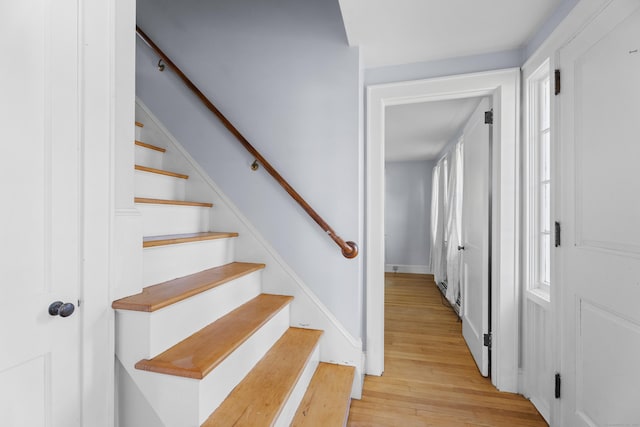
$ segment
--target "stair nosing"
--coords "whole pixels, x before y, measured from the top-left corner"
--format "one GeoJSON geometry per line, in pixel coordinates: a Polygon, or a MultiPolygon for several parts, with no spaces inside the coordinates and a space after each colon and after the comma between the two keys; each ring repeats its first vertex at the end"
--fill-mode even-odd
{"type": "Polygon", "coordinates": [[[135,122],[135,126],[142,127],[140,128],[144,127],[144,124],[140,122],[136,121],[135,122]]]}
{"type": "Polygon", "coordinates": [[[240,235],[236,232],[200,232],[196,233],[188,233],[168,235],[152,236],[147,236],[143,238],[143,248],[147,248],[185,243],[196,242],[220,239],[237,237],[240,235]]]}
{"type": "MultiPolygon", "coordinates": [[[[245,390],[253,389],[258,384],[254,384],[258,378],[271,377],[268,373],[264,372],[274,359],[286,359],[277,353],[283,345],[281,343],[286,339],[295,339],[295,337],[289,337],[290,334],[306,333],[311,334],[306,338],[310,341],[305,344],[305,351],[304,360],[299,360],[295,362],[302,362],[300,366],[296,366],[295,378],[290,378],[293,380],[282,396],[282,400],[276,408],[268,414],[269,418],[261,421],[266,421],[270,426],[278,418],[301,377],[313,354],[319,344],[323,331],[318,330],[290,327],[285,333],[273,346],[229,395],[222,403],[204,422],[200,427],[214,426],[218,420],[214,417],[220,411],[228,412],[225,406],[229,401],[229,399],[238,399],[237,395],[242,398],[240,401],[247,402],[247,396],[243,396],[246,392],[245,390]]],[[[246,408],[241,414],[245,414],[249,408],[246,408]]],[[[230,423],[239,422],[237,418],[230,423]]],[[[218,414],[220,416],[224,416],[227,414],[218,414]]],[[[245,425],[241,423],[237,425],[245,425]]]]}
{"type": "Polygon", "coordinates": [[[152,173],[171,177],[188,180],[189,176],[188,175],[164,170],[135,164],[134,169],[138,171],[152,173]]]}
{"type": "Polygon", "coordinates": [[[203,202],[197,202],[177,200],[165,199],[160,199],[140,197],[134,197],[134,203],[149,204],[175,205],[184,206],[190,206],[205,207],[209,208],[213,207],[213,203],[203,202]]]}
{"type": "Polygon", "coordinates": [[[112,303],[112,308],[121,310],[145,312],[151,313],[209,290],[234,280],[265,268],[265,264],[234,262],[216,267],[149,286],[143,288],[142,292],[119,299],[112,303]],[[176,294],[154,299],[151,295],[155,293],[164,293],[168,290],[176,290],[183,287],[187,288],[176,294]],[[201,281],[195,285],[186,286],[181,283],[192,281],[201,281]],[[237,270],[230,273],[226,270],[233,270],[237,270]],[[216,277],[216,273],[220,273],[220,277],[216,277]]]}
{"type": "Polygon", "coordinates": [[[149,149],[164,153],[166,152],[166,148],[164,148],[150,144],[137,140],[135,140],[135,145],[149,149]]]}
{"type": "MultiPolygon", "coordinates": [[[[261,294],[206,326],[170,348],[151,359],[143,359],[135,364],[135,369],[151,372],[200,380],[203,379],[244,343],[267,323],[290,304],[294,297],[290,296],[261,294]],[[238,334],[232,337],[231,341],[216,358],[201,366],[183,367],[175,366],[171,362],[157,361],[170,352],[178,352],[178,356],[184,356],[177,350],[181,346],[187,346],[193,341],[197,341],[202,336],[219,334],[221,329],[229,330],[231,325],[236,325],[235,332],[239,332],[237,326],[239,321],[236,317],[255,312],[254,306],[266,299],[270,299],[273,305],[266,314],[262,315],[257,323],[245,322],[238,334]]],[[[218,340],[211,339],[207,341],[215,341],[218,346],[222,340],[218,336],[218,340]]],[[[178,357],[177,360],[183,360],[185,357],[178,357]]],[[[206,346],[200,345],[198,350],[206,346]]],[[[196,352],[188,352],[191,356],[196,352]]]]}

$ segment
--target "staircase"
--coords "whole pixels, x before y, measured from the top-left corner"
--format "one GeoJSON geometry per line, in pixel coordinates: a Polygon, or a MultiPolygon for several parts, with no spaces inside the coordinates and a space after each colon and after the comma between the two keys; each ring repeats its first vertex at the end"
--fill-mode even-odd
{"type": "Polygon", "coordinates": [[[168,148],[154,145],[144,140],[143,124],[136,121],[135,160],[135,205],[142,216],[143,288],[141,292],[114,301],[112,306],[116,311],[116,356],[129,381],[119,381],[118,391],[129,395],[133,392],[122,388],[133,388],[147,407],[143,412],[154,415],[141,420],[140,415],[125,411],[119,413],[120,427],[261,426],[338,426],[346,424],[355,371],[353,367],[320,361],[323,330],[291,327],[290,306],[295,303],[293,296],[263,293],[262,277],[266,264],[235,261],[235,242],[239,234],[233,231],[213,231],[215,206],[207,201],[188,200],[190,180],[186,173],[165,170],[165,156],[168,148]]]}

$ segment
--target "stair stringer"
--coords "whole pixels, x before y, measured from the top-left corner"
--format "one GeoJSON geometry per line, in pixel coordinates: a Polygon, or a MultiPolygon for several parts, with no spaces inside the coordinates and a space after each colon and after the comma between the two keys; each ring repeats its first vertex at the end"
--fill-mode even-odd
{"type": "Polygon", "coordinates": [[[140,99],[136,97],[136,120],[145,122],[144,134],[145,138],[167,148],[164,161],[165,168],[188,174],[191,182],[187,189],[187,198],[195,200],[206,200],[214,203],[215,218],[211,221],[219,229],[227,229],[240,232],[235,242],[235,250],[236,258],[245,262],[263,263],[267,265],[263,272],[262,280],[263,292],[295,296],[291,306],[291,325],[304,328],[320,329],[324,331],[320,344],[319,361],[331,363],[354,366],[356,371],[351,397],[360,400],[364,378],[364,357],[361,340],[350,334],[339,321],[251,223],[183,147],[171,134],[140,99]]]}

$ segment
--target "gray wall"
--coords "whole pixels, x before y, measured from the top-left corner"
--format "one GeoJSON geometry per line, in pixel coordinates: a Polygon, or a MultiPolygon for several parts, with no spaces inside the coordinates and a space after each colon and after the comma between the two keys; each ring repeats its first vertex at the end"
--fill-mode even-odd
{"type": "MultiPolygon", "coordinates": [[[[138,0],[138,24],[220,108],[236,126],[345,240],[356,240],[363,248],[362,187],[362,143],[360,133],[360,74],[358,49],[348,47],[337,0],[256,0],[210,1],[138,0]]],[[[156,72],[157,59],[139,40],[137,52],[137,94],[265,237],[354,337],[362,336],[362,254],[354,260],[345,259],[336,245],[322,231],[263,170],[252,172],[249,167],[253,159],[177,80],[171,72],[156,72]]]]}
{"type": "Polygon", "coordinates": [[[519,67],[523,62],[521,49],[515,50],[452,58],[424,62],[369,68],[365,69],[365,85],[371,85],[439,77],[461,74],[480,72],[515,67],[519,67]]]}
{"type": "Polygon", "coordinates": [[[386,265],[423,266],[428,267],[430,258],[430,230],[432,179],[432,170],[435,165],[435,161],[403,161],[401,162],[386,162],[385,167],[385,255],[386,265]]]}

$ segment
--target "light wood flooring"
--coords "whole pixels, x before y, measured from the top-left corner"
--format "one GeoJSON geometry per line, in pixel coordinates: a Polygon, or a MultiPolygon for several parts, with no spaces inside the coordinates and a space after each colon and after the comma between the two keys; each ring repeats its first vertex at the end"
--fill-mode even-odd
{"type": "Polygon", "coordinates": [[[488,379],[480,375],[461,334],[461,323],[448,305],[442,301],[440,293],[430,275],[388,274],[385,281],[385,371],[382,377],[366,376],[362,400],[352,400],[348,426],[392,426],[397,427],[424,426],[471,426],[512,427],[547,426],[544,420],[528,400],[519,395],[498,392],[488,379]]]}

